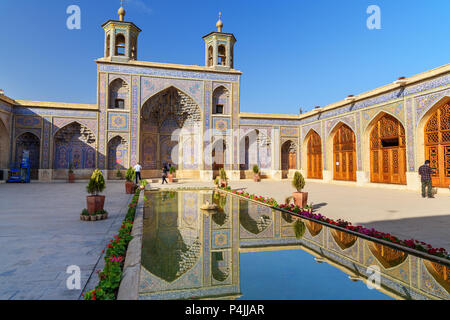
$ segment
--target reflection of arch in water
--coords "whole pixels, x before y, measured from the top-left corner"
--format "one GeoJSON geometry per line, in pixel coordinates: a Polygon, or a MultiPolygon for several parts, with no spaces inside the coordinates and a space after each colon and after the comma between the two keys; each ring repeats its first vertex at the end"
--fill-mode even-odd
{"type": "Polygon", "coordinates": [[[323,227],[321,224],[308,220],[306,220],[306,226],[310,234],[314,237],[318,235],[321,231],[323,227]]]}
{"type": "MultiPolygon", "coordinates": [[[[240,223],[244,229],[253,234],[257,235],[261,233],[265,230],[272,224],[272,220],[270,216],[266,214],[259,212],[258,208],[267,209],[264,207],[260,206],[247,202],[249,201],[241,200],[240,203],[240,210],[239,217],[240,223]]],[[[266,208],[270,210],[270,208],[266,208]]]]}
{"type": "Polygon", "coordinates": [[[330,232],[333,238],[340,248],[343,250],[347,249],[351,247],[356,243],[357,239],[358,238],[354,235],[350,234],[346,232],[336,230],[332,229],[334,230],[330,230],[330,232]]]}
{"type": "Polygon", "coordinates": [[[405,252],[394,249],[374,242],[368,242],[368,247],[377,260],[380,262],[385,269],[396,267],[402,263],[406,260],[408,256],[405,252]]]}
{"type": "Polygon", "coordinates": [[[153,205],[151,209],[147,209],[146,218],[153,220],[145,224],[143,243],[145,250],[142,256],[142,265],[147,271],[161,279],[168,282],[173,282],[185,274],[195,266],[200,259],[201,253],[200,228],[195,224],[187,226],[179,219],[178,208],[178,195],[171,197],[169,193],[165,193],[157,197],[153,197],[152,201],[153,205]]]}
{"type": "Polygon", "coordinates": [[[224,282],[228,277],[230,272],[229,261],[230,263],[229,255],[228,251],[214,251],[216,252],[212,252],[212,275],[215,280],[220,282],[224,282]]]}
{"type": "Polygon", "coordinates": [[[423,262],[427,270],[436,281],[449,293],[450,293],[450,267],[442,265],[438,263],[427,261],[428,260],[423,260],[423,262]]]}

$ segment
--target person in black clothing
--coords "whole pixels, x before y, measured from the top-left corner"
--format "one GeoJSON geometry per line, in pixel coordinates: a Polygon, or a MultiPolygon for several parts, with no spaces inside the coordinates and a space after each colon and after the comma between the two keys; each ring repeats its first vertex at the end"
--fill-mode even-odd
{"type": "Polygon", "coordinates": [[[430,198],[434,198],[434,197],[432,193],[432,176],[435,172],[434,171],[430,166],[430,161],[426,160],[424,164],[419,168],[418,172],[421,177],[422,189],[422,197],[425,198],[427,194],[429,199],[430,198]]]}
{"type": "Polygon", "coordinates": [[[164,165],[162,174],[162,183],[163,185],[165,181],[168,185],[168,181],[166,180],[168,171],[167,166],[168,165],[164,165]]]}

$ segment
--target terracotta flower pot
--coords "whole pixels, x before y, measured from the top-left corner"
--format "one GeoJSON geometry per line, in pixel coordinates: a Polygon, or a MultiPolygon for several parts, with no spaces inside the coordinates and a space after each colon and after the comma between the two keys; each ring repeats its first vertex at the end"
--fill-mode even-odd
{"type": "Polygon", "coordinates": [[[173,183],[174,175],[175,174],[170,174],[169,172],[168,177],[168,179],[169,183],[173,183]]]}
{"type": "Polygon", "coordinates": [[[260,182],[261,180],[259,172],[258,174],[254,174],[253,180],[255,181],[253,182],[260,182]]]}
{"type": "Polygon", "coordinates": [[[75,174],[73,173],[69,173],[68,176],[68,182],[70,183],[74,183],[75,179],[75,174]]]}
{"type": "Polygon", "coordinates": [[[307,204],[308,197],[308,193],[306,192],[294,192],[293,194],[294,204],[299,207],[304,208],[307,204]]]}
{"type": "Polygon", "coordinates": [[[135,185],[133,182],[128,182],[128,180],[125,184],[126,194],[132,194],[134,193],[134,189],[135,185]]]}
{"type": "Polygon", "coordinates": [[[86,197],[87,201],[87,209],[90,215],[94,214],[98,211],[103,209],[104,208],[105,196],[98,195],[96,196],[88,196],[86,197]]]}
{"type": "Polygon", "coordinates": [[[228,186],[228,182],[224,180],[220,180],[220,186],[223,187],[227,187],[228,186]]]}

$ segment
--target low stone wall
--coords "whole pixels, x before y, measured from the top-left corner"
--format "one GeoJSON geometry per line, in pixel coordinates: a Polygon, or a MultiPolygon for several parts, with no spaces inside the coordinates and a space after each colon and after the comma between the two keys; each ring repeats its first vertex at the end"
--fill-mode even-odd
{"type": "Polygon", "coordinates": [[[143,226],[144,204],[144,198],[145,192],[141,192],[140,195],[132,231],[131,235],[133,238],[128,245],[121,282],[118,293],[117,300],[138,300],[139,282],[141,263],[141,252],[142,248],[143,226]]]}

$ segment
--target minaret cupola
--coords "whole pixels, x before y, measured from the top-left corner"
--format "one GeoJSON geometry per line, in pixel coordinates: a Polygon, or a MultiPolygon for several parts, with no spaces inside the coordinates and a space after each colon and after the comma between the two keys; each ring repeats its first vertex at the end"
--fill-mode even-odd
{"type": "Polygon", "coordinates": [[[126,12],[123,6],[123,0],[121,2],[121,6],[118,11],[119,20],[110,20],[102,25],[105,31],[105,53],[104,58],[112,61],[127,62],[131,60],[137,60],[137,47],[139,34],[142,30],[138,28],[135,24],[124,20],[126,12]]]}
{"type": "Polygon", "coordinates": [[[205,66],[221,69],[229,69],[234,67],[234,45],[236,41],[235,36],[231,33],[226,33],[222,32],[223,27],[223,23],[221,19],[221,13],[219,13],[219,19],[216,24],[217,32],[212,32],[203,37],[205,44],[205,66]]]}

